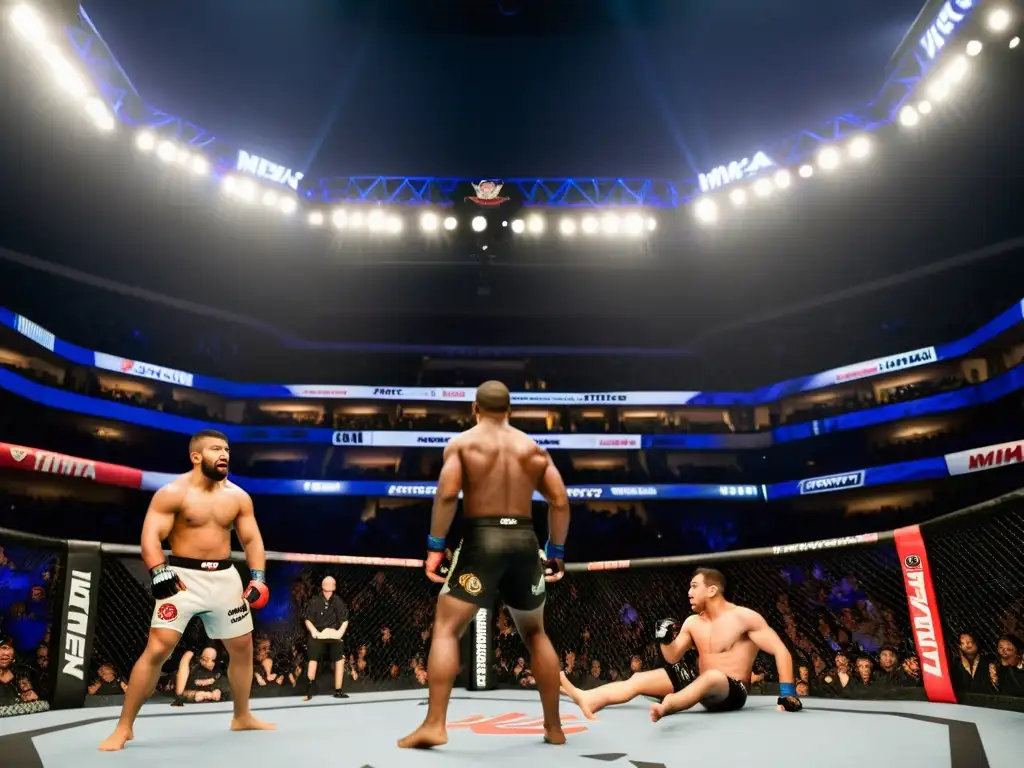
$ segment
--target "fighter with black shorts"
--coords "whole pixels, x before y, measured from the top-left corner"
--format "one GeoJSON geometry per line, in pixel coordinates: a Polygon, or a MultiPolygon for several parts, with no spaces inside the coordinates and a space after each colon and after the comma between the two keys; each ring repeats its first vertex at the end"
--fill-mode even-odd
{"type": "Polygon", "coordinates": [[[435,498],[425,566],[428,579],[445,584],[438,599],[428,664],[429,704],[426,719],[418,729],[397,743],[404,748],[427,748],[447,743],[446,716],[449,698],[459,667],[459,639],[481,606],[491,606],[499,596],[507,606],[528,649],[543,708],[545,740],[559,745],[565,741],[559,714],[559,660],[542,624],[547,582],[557,581],[563,575],[564,546],[569,526],[569,506],[565,486],[549,455],[525,434],[509,425],[510,395],[504,384],[491,380],[478,388],[473,409],[478,424],[447,444],[435,498]],[[454,517],[460,492],[464,493],[464,537],[455,551],[447,579],[437,574],[443,558],[445,539],[454,517]],[[542,554],[532,524],[532,500],[535,489],[549,502],[549,540],[542,554]]]}
{"type": "Polygon", "coordinates": [[[793,712],[803,708],[795,692],[792,657],[782,640],[757,612],[728,602],[724,598],[725,578],[718,570],[700,567],[692,578],[689,591],[690,604],[695,613],[680,625],[675,619],[664,619],[658,623],[655,635],[666,663],[659,669],[637,673],[627,680],[610,683],[588,691],[581,691],[563,674],[561,678],[562,690],[574,700],[588,719],[594,719],[597,712],[607,706],[626,702],[640,694],[657,698],[662,702],[651,706],[651,719],[656,722],[666,715],[688,709],[699,703],[709,712],[738,711],[746,702],[754,661],[759,650],[774,655],[779,672],[781,694],[777,702],[778,709],[793,712]],[[699,674],[683,660],[684,653],[695,646],[699,655],[699,674]],[[712,627],[715,635],[715,651],[711,649],[712,627]]]}

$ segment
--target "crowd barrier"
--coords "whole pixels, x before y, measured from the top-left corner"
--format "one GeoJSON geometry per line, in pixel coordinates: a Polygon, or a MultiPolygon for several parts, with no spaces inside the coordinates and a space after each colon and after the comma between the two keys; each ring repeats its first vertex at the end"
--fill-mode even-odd
{"type": "MultiPolygon", "coordinates": [[[[566,579],[549,589],[546,624],[568,674],[585,688],[661,665],[660,653],[651,636],[657,619],[688,613],[687,590],[692,569],[701,564],[720,568],[728,577],[728,597],[761,612],[794,653],[803,695],[848,698],[913,698],[1024,709],[1024,666],[1020,659],[1024,619],[1024,493],[1022,489],[921,525],[887,532],[767,548],[691,556],[567,564],[566,579]],[[981,655],[971,655],[971,640],[981,655]]],[[[0,604],[4,617],[0,650],[0,705],[4,714],[81,706],[117,692],[143,647],[153,606],[147,573],[137,547],[40,538],[0,528],[0,604]]],[[[267,577],[273,598],[256,616],[255,696],[299,694],[303,689],[306,633],[299,615],[325,575],[333,575],[350,610],[345,687],[350,692],[424,687],[436,587],[423,576],[421,560],[268,553],[267,577]]],[[[467,633],[462,684],[472,689],[533,685],[528,656],[505,610],[499,605],[480,613],[475,627],[467,633]]],[[[194,620],[167,666],[158,691],[172,694],[178,661],[185,650],[199,651],[209,643],[199,622],[194,620]]],[[[775,691],[778,677],[772,658],[760,655],[755,670],[755,690],[775,691]]],[[[244,555],[232,555],[244,569],[244,555]]],[[[320,673],[324,687],[332,675],[320,673]]]]}

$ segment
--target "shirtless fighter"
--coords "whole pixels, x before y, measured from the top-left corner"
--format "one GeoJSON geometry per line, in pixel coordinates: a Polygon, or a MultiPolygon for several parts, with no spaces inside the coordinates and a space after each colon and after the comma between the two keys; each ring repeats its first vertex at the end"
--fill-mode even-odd
{"type": "Polygon", "coordinates": [[[428,664],[429,704],[424,724],[397,744],[404,748],[427,748],[447,743],[446,718],[450,694],[460,665],[459,639],[481,607],[493,605],[499,594],[509,609],[528,650],[543,708],[545,741],[558,745],[565,742],[559,715],[559,660],[543,626],[545,583],[559,580],[564,572],[564,545],[568,531],[570,510],[565,486],[549,455],[527,436],[509,425],[510,395],[504,384],[490,380],[479,387],[473,409],[477,425],[448,442],[435,496],[425,569],[429,579],[444,584],[437,605],[428,664]],[[464,537],[455,552],[447,580],[437,573],[456,508],[460,490],[464,490],[464,537]],[[542,554],[532,524],[532,494],[536,488],[549,504],[549,540],[542,554]]]}
{"type": "Polygon", "coordinates": [[[794,712],[803,708],[795,690],[793,664],[791,654],[776,633],[758,612],[727,602],[724,597],[725,578],[720,571],[699,567],[692,578],[689,590],[690,605],[696,613],[685,620],[674,639],[669,635],[678,622],[674,619],[664,619],[657,625],[656,636],[666,663],[661,669],[637,673],[627,680],[606,684],[588,691],[580,691],[562,673],[561,682],[563,691],[573,699],[588,719],[595,719],[595,713],[606,706],[624,703],[639,695],[661,698],[662,702],[651,706],[651,720],[656,722],[666,715],[688,709],[700,702],[709,713],[739,710],[745,704],[754,661],[759,649],[775,657],[780,679],[779,710],[794,712]],[[696,675],[682,660],[684,653],[694,646],[698,649],[700,674],[696,675]]]}
{"type": "Polygon", "coordinates": [[[231,730],[273,730],[274,726],[256,719],[248,708],[253,671],[252,622],[250,607],[262,608],[270,598],[265,582],[265,552],[250,496],[228,480],[229,449],[226,436],[213,430],[197,433],[188,444],[193,470],[155,492],[144,520],[141,539],[142,559],[150,570],[155,604],[147,646],[132,670],[119,722],[113,733],[98,747],[104,751],[118,751],[133,738],[133,724],[143,703],[154,691],[162,668],[192,617],[200,614],[210,640],[221,640],[229,656],[228,674],[234,709],[231,730]],[[230,559],[232,526],[246,554],[252,579],[245,589],[230,559]],[[172,555],[166,563],[162,547],[163,540],[169,539],[172,555]]]}

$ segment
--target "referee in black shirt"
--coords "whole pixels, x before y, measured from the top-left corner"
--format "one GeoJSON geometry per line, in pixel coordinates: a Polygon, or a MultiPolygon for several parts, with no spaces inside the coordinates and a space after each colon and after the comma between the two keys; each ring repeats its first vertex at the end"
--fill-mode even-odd
{"type": "Polygon", "coordinates": [[[313,694],[313,687],[319,662],[326,653],[334,664],[335,698],[345,698],[349,697],[342,690],[345,656],[345,652],[343,639],[348,627],[348,607],[336,594],[336,583],[334,577],[326,576],[321,583],[321,594],[314,596],[305,607],[304,622],[309,633],[307,683],[305,700],[309,701],[313,694]]]}

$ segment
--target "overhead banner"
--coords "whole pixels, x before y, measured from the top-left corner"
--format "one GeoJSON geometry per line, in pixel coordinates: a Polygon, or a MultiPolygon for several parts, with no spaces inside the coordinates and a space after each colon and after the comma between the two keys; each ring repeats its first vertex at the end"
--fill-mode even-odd
{"type": "Polygon", "coordinates": [[[949,475],[961,475],[1024,463],[1024,441],[1019,440],[1012,442],[988,446],[946,455],[945,460],[949,475]]]}
{"type": "Polygon", "coordinates": [[[133,488],[140,488],[142,471],[128,467],[84,459],[36,449],[4,443],[0,443],[0,467],[11,468],[50,475],[58,475],[83,479],[106,485],[112,485],[133,488]]]}
{"type": "MultiPolygon", "coordinates": [[[[390,431],[335,431],[332,436],[332,444],[336,446],[357,446],[442,448],[460,433],[437,433],[390,431]]],[[[555,450],[640,450],[642,446],[642,435],[574,434],[562,435],[542,434],[529,436],[542,447],[555,450]]]]}
{"type": "MultiPolygon", "coordinates": [[[[286,389],[296,398],[370,400],[458,402],[472,403],[475,399],[476,388],[346,386],[318,385],[286,385],[286,389]]],[[[576,405],[645,405],[684,406],[701,393],[689,391],[670,391],[664,392],[555,393],[551,392],[512,392],[511,405],[548,405],[553,406],[576,405]]]]}
{"type": "Polygon", "coordinates": [[[828,371],[809,377],[801,389],[805,391],[837,385],[875,376],[935,363],[939,359],[935,347],[927,347],[908,352],[846,366],[828,371]]]}
{"type": "Polygon", "coordinates": [[[152,364],[119,357],[95,351],[95,366],[101,369],[158,381],[172,385],[192,388],[194,379],[194,374],[152,364]]]}

